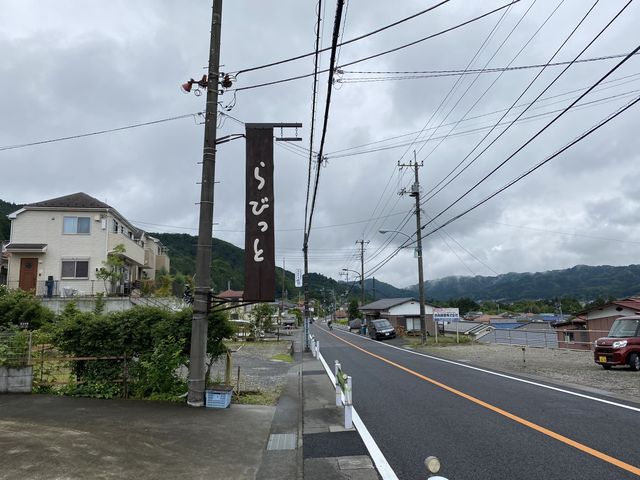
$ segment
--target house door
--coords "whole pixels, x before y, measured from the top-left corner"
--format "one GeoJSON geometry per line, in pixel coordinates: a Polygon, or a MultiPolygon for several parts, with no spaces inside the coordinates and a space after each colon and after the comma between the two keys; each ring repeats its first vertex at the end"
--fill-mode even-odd
{"type": "Polygon", "coordinates": [[[36,288],[37,276],[37,268],[38,262],[37,258],[22,258],[20,264],[19,284],[19,288],[25,291],[31,291],[35,292],[36,288]]]}

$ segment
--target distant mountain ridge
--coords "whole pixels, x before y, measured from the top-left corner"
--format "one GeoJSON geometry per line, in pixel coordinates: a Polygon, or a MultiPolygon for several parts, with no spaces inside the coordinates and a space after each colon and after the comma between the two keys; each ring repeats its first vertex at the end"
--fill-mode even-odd
{"type": "MultiPolygon", "coordinates": [[[[509,273],[491,277],[476,276],[472,277],[453,276],[425,282],[425,296],[430,299],[445,300],[452,298],[468,297],[475,301],[489,300],[514,301],[528,299],[548,299],[558,297],[573,297],[584,300],[592,300],[599,297],[604,298],[611,296],[616,298],[640,295],[640,265],[618,266],[596,266],[578,265],[568,269],[531,273],[509,273]]],[[[418,288],[416,284],[409,289],[413,295],[417,294],[418,288]]]]}
{"type": "MultiPolygon", "coordinates": [[[[486,300],[496,300],[508,302],[523,300],[549,299],[561,297],[572,297],[587,301],[600,298],[640,295],[640,265],[618,266],[595,266],[579,265],[568,269],[531,273],[509,273],[491,277],[476,276],[472,277],[452,276],[425,282],[425,297],[433,302],[465,297],[475,301],[486,300]]],[[[232,244],[214,238],[212,264],[213,268],[212,279],[217,291],[224,290],[228,287],[238,290],[243,289],[244,275],[244,250],[232,244]]],[[[169,248],[171,273],[179,272],[189,276],[195,274],[196,237],[188,234],[150,233],[169,248]]],[[[361,294],[359,281],[346,283],[320,274],[310,273],[310,292],[312,297],[330,299],[334,292],[338,296],[348,292],[349,296],[359,298],[361,294]]],[[[368,277],[365,281],[366,301],[383,298],[418,297],[417,285],[404,289],[368,277]]],[[[19,209],[21,205],[0,200],[0,240],[9,240],[10,222],[6,216],[19,209]]],[[[289,300],[296,300],[302,291],[294,286],[294,273],[286,271],[284,278],[284,289],[289,300]]],[[[276,266],[276,293],[279,298],[283,284],[282,269],[276,266]]]]}

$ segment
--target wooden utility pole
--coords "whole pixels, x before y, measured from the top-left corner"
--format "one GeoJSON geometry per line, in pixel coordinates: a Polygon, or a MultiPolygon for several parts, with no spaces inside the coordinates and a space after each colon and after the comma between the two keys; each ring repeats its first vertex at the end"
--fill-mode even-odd
{"type": "Polygon", "coordinates": [[[199,216],[199,228],[196,263],[196,273],[192,325],[187,404],[194,407],[202,407],[204,402],[207,344],[208,315],[210,308],[210,287],[212,244],[213,211],[215,172],[217,114],[218,101],[220,44],[222,9],[222,0],[213,0],[213,4],[210,41],[210,48],[205,116],[205,124],[199,216]]]}

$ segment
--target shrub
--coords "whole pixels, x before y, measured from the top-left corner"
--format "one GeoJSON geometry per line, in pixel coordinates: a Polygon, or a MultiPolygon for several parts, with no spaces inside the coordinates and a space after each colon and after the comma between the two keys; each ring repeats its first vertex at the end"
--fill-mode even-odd
{"type": "Polygon", "coordinates": [[[47,308],[41,305],[39,300],[33,294],[20,290],[8,290],[4,289],[0,294],[0,326],[14,325],[24,327],[22,328],[36,329],[53,320],[55,315],[47,308]]]}

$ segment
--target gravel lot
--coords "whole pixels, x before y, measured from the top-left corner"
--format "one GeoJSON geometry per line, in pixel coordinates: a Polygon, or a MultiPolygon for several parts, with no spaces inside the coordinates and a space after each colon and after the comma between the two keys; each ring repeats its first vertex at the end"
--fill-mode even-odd
{"type": "MultiPolygon", "coordinates": [[[[278,342],[269,340],[257,342],[238,342],[227,345],[232,349],[232,385],[236,386],[238,378],[238,367],[240,367],[240,391],[274,392],[284,384],[292,363],[274,359],[275,355],[291,353],[291,340],[282,340],[278,342]]],[[[212,366],[211,379],[223,379],[225,371],[225,357],[223,356],[212,366]]]]}
{"type": "Polygon", "coordinates": [[[607,371],[594,363],[592,352],[560,349],[551,349],[527,347],[524,353],[524,362],[522,347],[491,344],[465,344],[463,345],[448,345],[444,347],[429,347],[415,349],[432,355],[498,371],[513,373],[523,376],[532,376],[555,384],[578,387],[584,390],[593,391],[640,403],[640,372],[630,371],[628,367],[618,367],[607,371]]]}

